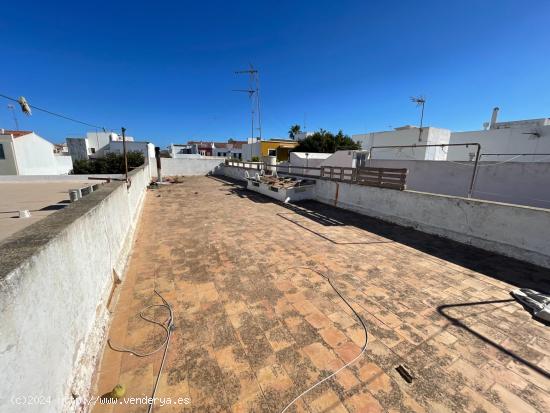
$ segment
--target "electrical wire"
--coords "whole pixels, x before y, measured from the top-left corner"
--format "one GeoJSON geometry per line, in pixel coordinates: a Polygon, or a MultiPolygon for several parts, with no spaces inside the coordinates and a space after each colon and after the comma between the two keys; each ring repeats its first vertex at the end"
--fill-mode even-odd
{"type": "Polygon", "coordinates": [[[153,411],[155,396],[162,372],[164,365],[171,337],[172,332],[175,327],[173,320],[173,311],[171,305],[163,298],[161,294],[154,290],[154,292],[163,302],[163,304],[152,304],[144,308],[139,312],[139,316],[146,321],[162,327],[166,331],[166,336],[161,345],[152,351],[144,353],[131,349],[113,346],[109,337],[108,344],[111,349],[118,352],[130,353],[131,354],[141,358],[153,355],[159,351],[164,347],[163,355],[150,400],[148,400],[148,413],[153,411]],[[163,322],[159,322],[142,314],[149,309],[159,307],[166,308],[169,313],[168,319],[163,322]]]}
{"type": "Polygon", "coordinates": [[[312,390],[333,377],[346,368],[358,360],[365,352],[367,348],[368,338],[368,331],[365,323],[361,317],[334,285],[329,277],[312,267],[302,266],[288,268],[287,270],[298,269],[305,269],[313,272],[319,275],[327,281],[332,288],[337,294],[352,311],[363,327],[365,334],[365,339],[360,353],[352,360],[345,364],[337,370],[332,373],[328,376],[319,381],[304,391],[292,400],[280,413],[284,413],[296,402],[312,390]]]}
{"type": "MultiPolygon", "coordinates": [[[[50,111],[49,110],[32,105],[29,104],[27,105],[33,109],[55,116],[71,121],[78,123],[95,128],[104,130],[105,132],[105,127],[95,125],[75,119],[68,116],[50,111]]],[[[0,93],[0,97],[19,103],[19,100],[13,98],[0,93]]]]}

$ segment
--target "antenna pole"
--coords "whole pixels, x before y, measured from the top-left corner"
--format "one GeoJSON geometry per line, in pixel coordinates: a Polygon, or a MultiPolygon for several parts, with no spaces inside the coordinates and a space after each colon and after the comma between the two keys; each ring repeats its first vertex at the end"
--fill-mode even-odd
{"type": "Polygon", "coordinates": [[[255,127],[254,127],[256,112],[257,111],[258,120],[258,124],[259,138],[262,138],[261,108],[260,100],[259,77],[259,71],[253,67],[252,63],[249,69],[245,70],[235,71],[236,74],[249,74],[249,89],[245,90],[236,90],[234,91],[248,92],[251,102],[251,122],[252,132],[251,137],[254,138],[254,133],[255,127]]]}
{"type": "Polygon", "coordinates": [[[260,97],[259,78],[259,73],[260,72],[256,71],[256,96],[257,102],[258,118],[259,136],[261,141],[262,136],[262,132],[261,113],[260,97]]]}
{"type": "Polygon", "coordinates": [[[425,104],[426,100],[423,96],[419,97],[411,97],[411,102],[416,103],[417,107],[421,105],[421,115],[420,119],[419,136],[418,141],[421,142],[422,140],[423,123],[424,109],[425,104]]]}
{"type": "Polygon", "coordinates": [[[17,117],[14,110],[14,105],[10,104],[7,105],[7,106],[9,110],[11,110],[14,121],[16,126],[16,130],[19,130],[19,125],[17,117]]]}
{"type": "Polygon", "coordinates": [[[126,128],[122,127],[121,129],[123,141],[123,152],[124,160],[125,174],[126,182],[128,185],[128,164],[127,160],[126,141],[126,135],[125,137],[126,128]]]}

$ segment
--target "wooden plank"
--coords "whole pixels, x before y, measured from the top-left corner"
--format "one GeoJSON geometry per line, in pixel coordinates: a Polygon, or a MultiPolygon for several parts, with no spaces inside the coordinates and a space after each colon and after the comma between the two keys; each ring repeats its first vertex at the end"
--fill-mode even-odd
{"type": "Polygon", "coordinates": [[[358,168],[358,170],[371,171],[377,171],[381,170],[387,172],[392,172],[407,173],[408,169],[406,168],[384,168],[364,167],[360,167],[362,168],[358,168]]]}
{"type": "Polygon", "coordinates": [[[359,176],[358,175],[357,180],[369,179],[367,180],[384,180],[393,181],[404,182],[407,180],[403,177],[387,177],[381,176],[383,177],[375,176],[366,176],[362,175],[364,176],[359,176]]]}

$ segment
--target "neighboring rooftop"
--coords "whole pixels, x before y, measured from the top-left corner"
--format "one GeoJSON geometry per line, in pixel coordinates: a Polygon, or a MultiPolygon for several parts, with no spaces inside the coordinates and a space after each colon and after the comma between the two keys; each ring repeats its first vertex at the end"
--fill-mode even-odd
{"type": "MultiPolygon", "coordinates": [[[[280,412],[296,395],[358,355],[365,336],[360,324],[320,274],[327,274],[368,325],[368,346],[364,357],[302,398],[290,412],[375,412],[389,411],[440,412],[542,412],[550,403],[550,330],[534,319],[509,294],[518,286],[550,291],[548,270],[503,256],[315,202],[292,205],[277,203],[231,182],[213,177],[186,178],[184,184],[167,186],[147,195],[134,247],[109,334],[113,344],[147,351],[160,345],[164,337],[163,332],[138,317],[138,311],[152,302],[155,289],[173,306],[176,325],[156,397],[190,397],[191,403],[184,411],[211,412],[280,412]],[[405,363],[414,377],[409,385],[395,369],[405,363]]],[[[127,388],[126,397],[150,396],[163,352],[144,358],[113,351],[106,346],[93,394],[103,395],[119,382],[127,388]]],[[[97,406],[95,411],[109,411],[110,406],[97,406]]]]}
{"type": "Polygon", "coordinates": [[[0,198],[0,241],[8,237],[14,233],[42,219],[52,213],[63,208],[69,204],[68,190],[90,185],[93,183],[85,178],[67,181],[38,181],[39,177],[36,182],[10,181],[4,180],[0,181],[0,192],[2,195],[0,198]],[[30,211],[31,218],[19,218],[19,211],[26,209],[30,211]]]}
{"type": "Polygon", "coordinates": [[[30,131],[12,130],[10,130],[2,129],[0,132],[0,135],[12,135],[14,138],[26,135],[34,132],[30,131]]]}

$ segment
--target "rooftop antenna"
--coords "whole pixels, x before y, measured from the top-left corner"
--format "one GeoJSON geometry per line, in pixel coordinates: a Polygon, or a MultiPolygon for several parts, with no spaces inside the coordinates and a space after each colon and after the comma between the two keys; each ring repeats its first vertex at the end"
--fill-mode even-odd
{"type": "Polygon", "coordinates": [[[262,135],[261,112],[260,98],[259,77],[259,71],[250,63],[250,69],[235,71],[235,74],[249,74],[249,89],[239,89],[233,90],[239,92],[244,92],[248,93],[251,101],[251,112],[252,138],[254,138],[254,124],[255,114],[257,114],[259,137],[261,141],[262,135]]]}
{"type": "Polygon", "coordinates": [[[254,136],[254,126],[255,110],[253,100],[253,96],[255,92],[255,90],[251,89],[233,89],[233,91],[238,92],[243,92],[248,93],[251,100],[251,143],[253,142],[254,136]]]}
{"type": "Polygon", "coordinates": [[[422,141],[423,121],[424,112],[424,108],[426,101],[425,97],[421,96],[417,97],[411,97],[411,101],[416,104],[417,107],[421,107],[420,127],[419,130],[419,137],[418,141],[420,142],[422,141]]]}
{"type": "Polygon", "coordinates": [[[19,125],[17,117],[14,109],[14,105],[10,104],[8,104],[7,107],[12,113],[12,114],[16,127],[17,132],[19,129],[19,125]]]}

